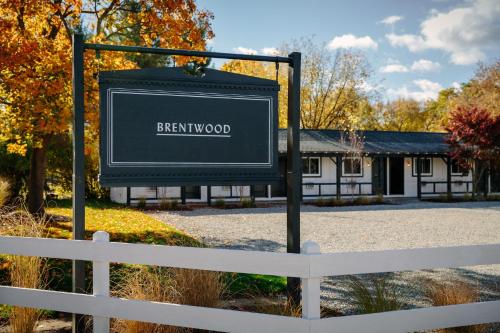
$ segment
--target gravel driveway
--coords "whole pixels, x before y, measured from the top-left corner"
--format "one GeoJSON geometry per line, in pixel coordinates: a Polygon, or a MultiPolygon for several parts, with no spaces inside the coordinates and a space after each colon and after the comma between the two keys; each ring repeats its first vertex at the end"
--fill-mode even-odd
{"type": "MultiPolygon", "coordinates": [[[[348,207],[319,207],[303,205],[301,216],[301,239],[314,241],[320,244],[321,252],[337,252],[413,248],[500,243],[500,202],[448,203],[408,202],[400,204],[348,207]]],[[[190,234],[213,247],[252,250],[275,251],[282,252],[286,250],[286,206],[276,206],[268,208],[223,210],[217,209],[196,209],[192,211],[150,213],[155,217],[173,226],[190,234]]],[[[408,308],[428,305],[428,301],[423,297],[420,282],[425,278],[453,280],[458,279],[468,281],[481,289],[481,300],[500,299],[500,265],[492,265],[452,269],[429,270],[414,272],[400,272],[383,274],[401,295],[408,308]]],[[[346,313],[351,313],[353,309],[345,285],[346,277],[325,278],[322,284],[322,300],[330,306],[346,313]]]]}

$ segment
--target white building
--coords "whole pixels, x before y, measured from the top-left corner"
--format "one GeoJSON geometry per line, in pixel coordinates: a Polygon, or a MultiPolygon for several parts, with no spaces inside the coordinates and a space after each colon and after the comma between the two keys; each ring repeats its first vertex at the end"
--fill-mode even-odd
{"type": "MultiPolygon", "coordinates": [[[[303,162],[302,183],[302,195],[304,200],[328,197],[345,197],[383,195],[387,197],[421,197],[444,194],[462,195],[473,191],[472,171],[466,171],[449,157],[449,148],[445,141],[446,133],[367,131],[358,133],[360,144],[353,144],[344,133],[334,130],[301,130],[300,147],[303,162]],[[420,160],[421,167],[419,176],[417,165],[420,160]]],[[[286,200],[286,130],[279,130],[279,165],[281,180],[277,185],[232,186],[139,187],[129,188],[119,187],[111,189],[111,200],[120,203],[134,204],[143,199],[150,203],[155,203],[164,198],[175,199],[195,203],[210,203],[213,199],[238,200],[243,197],[251,197],[258,201],[273,200],[286,200]]],[[[486,170],[477,185],[481,192],[496,193],[500,192],[500,170],[486,170]]]]}

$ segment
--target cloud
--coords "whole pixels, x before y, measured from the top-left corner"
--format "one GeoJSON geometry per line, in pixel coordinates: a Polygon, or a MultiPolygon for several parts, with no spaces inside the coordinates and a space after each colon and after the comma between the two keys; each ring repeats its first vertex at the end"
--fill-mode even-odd
{"type": "Polygon", "coordinates": [[[436,71],[440,69],[440,64],[426,59],[421,59],[417,61],[414,61],[411,67],[412,72],[413,71],[424,71],[422,72],[436,71]]]}
{"type": "Polygon", "coordinates": [[[386,25],[393,25],[397,22],[403,19],[403,17],[401,16],[396,15],[392,15],[392,16],[385,17],[384,19],[380,21],[382,23],[386,25]]]}
{"type": "Polygon", "coordinates": [[[264,55],[275,56],[275,55],[279,55],[279,50],[277,48],[273,47],[265,47],[261,49],[261,53],[264,55]]]}
{"type": "Polygon", "coordinates": [[[390,64],[380,68],[380,72],[385,73],[402,73],[407,72],[409,71],[407,67],[403,65],[399,64],[390,64]]]}
{"type": "Polygon", "coordinates": [[[254,55],[258,53],[257,50],[240,46],[232,49],[238,53],[254,55]]]}
{"type": "Polygon", "coordinates": [[[411,83],[419,89],[417,90],[410,90],[405,84],[403,87],[396,89],[388,89],[387,91],[390,97],[395,98],[409,98],[414,99],[420,102],[426,101],[430,99],[436,99],[440,90],[444,89],[440,84],[426,79],[421,79],[419,80],[415,80],[411,83]]]}
{"type": "Polygon", "coordinates": [[[371,49],[377,49],[378,45],[372,38],[368,36],[358,37],[352,34],[344,34],[346,35],[338,36],[334,37],[328,44],[328,48],[332,50],[343,48],[350,48],[371,49]]]}
{"type": "Polygon", "coordinates": [[[459,7],[450,10],[446,12],[432,11],[429,17],[420,24],[420,34],[387,34],[386,37],[392,46],[398,46],[407,47],[410,51],[415,52],[430,49],[437,49],[447,52],[450,56],[450,60],[453,64],[468,65],[485,59],[485,49],[498,49],[498,36],[500,36],[500,7],[497,0],[472,0],[459,7]]]}

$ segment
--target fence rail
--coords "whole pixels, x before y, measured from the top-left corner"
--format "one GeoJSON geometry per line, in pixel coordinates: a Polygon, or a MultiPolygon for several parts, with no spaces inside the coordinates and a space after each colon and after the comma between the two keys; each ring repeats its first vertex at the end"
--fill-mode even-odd
{"type": "MultiPolygon", "coordinates": [[[[422,193],[423,195],[428,194],[446,194],[447,192],[447,182],[445,181],[422,181],[421,186],[422,184],[422,193]],[[432,191],[424,191],[424,190],[427,185],[432,185],[432,191]],[[436,190],[436,185],[441,185],[445,189],[441,190],[436,190]]],[[[453,185],[458,186],[464,186],[465,184],[465,191],[454,191],[452,187],[452,189],[451,193],[454,194],[462,194],[471,193],[472,191],[472,181],[467,181],[463,180],[465,181],[451,181],[450,183],[453,188],[453,185]]]]}
{"type": "Polygon", "coordinates": [[[318,245],[312,242],[304,243],[301,254],[177,247],[109,242],[109,235],[104,232],[96,232],[92,241],[13,237],[0,237],[0,253],[9,254],[93,261],[93,295],[79,294],[4,286],[0,286],[0,303],[76,313],[94,316],[94,332],[109,332],[109,318],[119,318],[225,332],[344,332],[403,332],[495,322],[500,321],[500,301],[494,301],[343,317],[320,318],[320,277],[328,276],[369,273],[494,264],[500,264],[500,244],[415,249],[321,254],[318,245]],[[262,274],[298,277],[302,278],[302,318],[298,318],[174,304],[122,299],[109,296],[109,262],[152,265],[205,270],[262,274]]]}
{"type": "MultiPolygon", "coordinates": [[[[335,197],[336,195],[336,182],[303,182],[303,192],[302,197],[335,197]],[[317,187],[317,192],[304,194],[308,187],[313,188],[317,187]],[[329,190],[325,191],[323,187],[330,187],[329,190]],[[335,187],[333,190],[332,192],[332,187],[335,187]],[[332,193],[324,193],[326,192],[330,192],[332,193]]],[[[354,196],[373,195],[372,187],[372,182],[342,182],[340,184],[341,196],[354,196]],[[363,187],[369,187],[369,191],[365,192],[362,191],[363,187]]]]}

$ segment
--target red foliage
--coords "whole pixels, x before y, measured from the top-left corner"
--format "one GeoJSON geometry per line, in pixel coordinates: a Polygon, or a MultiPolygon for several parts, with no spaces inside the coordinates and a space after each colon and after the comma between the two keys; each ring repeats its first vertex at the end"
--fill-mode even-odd
{"type": "Polygon", "coordinates": [[[476,107],[469,108],[459,107],[452,112],[447,130],[450,134],[447,141],[451,148],[451,157],[458,160],[462,165],[470,167],[467,163],[467,160],[474,159],[500,163],[500,115],[494,116],[486,110],[476,107]]]}

